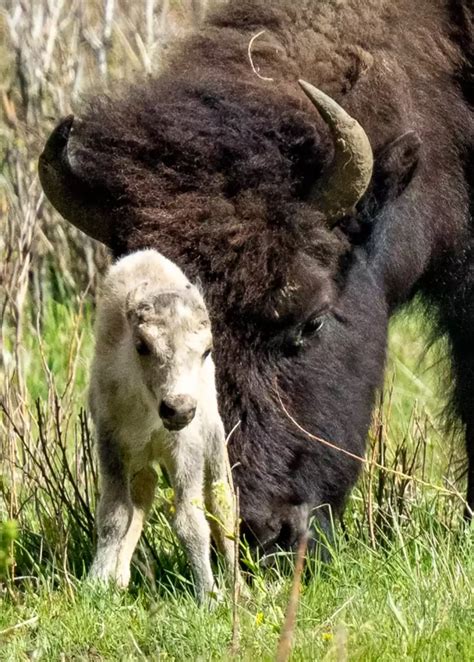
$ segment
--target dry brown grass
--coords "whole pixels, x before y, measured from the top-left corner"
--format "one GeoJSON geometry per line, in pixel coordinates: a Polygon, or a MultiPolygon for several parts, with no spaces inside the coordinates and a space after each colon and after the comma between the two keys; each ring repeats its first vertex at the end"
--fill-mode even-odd
{"type": "Polygon", "coordinates": [[[89,329],[83,318],[83,302],[93,298],[97,275],[108,261],[107,250],[62,220],[46,201],[37,177],[37,161],[45,139],[59,118],[80,107],[81,99],[94,91],[111,89],[122,80],[150,74],[159,69],[163,56],[172,41],[202,19],[207,2],[192,1],[146,0],[137,3],[124,0],[4,0],[0,12],[0,354],[1,365],[0,478],[0,517],[21,519],[26,500],[44,491],[50,512],[38,516],[38,522],[57,522],[62,508],[68,509],[79,527],[91,531],[90,511],[95,477],[89,479],[83,467],[91,459],[86,416],[78,412],[84,389],[78,391],[77,372],[81,359],[80,346],[89,329]],[[51,302],[62,304],[71,312],[63,319],[56,317],[54,324],[68,326],[67,338],[46,347],[43,337],[51,323],[51,302]],[[50,366],[56,353],[65,355],[59,385],[50,366]],[[35,402],[31,391],[34,380],[43,382],[32,390],[41,390],[42,400],[35,402]]]}

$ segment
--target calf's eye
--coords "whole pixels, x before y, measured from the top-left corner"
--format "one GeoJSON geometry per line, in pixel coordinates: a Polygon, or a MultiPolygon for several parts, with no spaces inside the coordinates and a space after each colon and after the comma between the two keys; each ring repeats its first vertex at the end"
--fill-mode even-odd
{"type": "Polygon", "coordinates": [[[149,346],[143,341],[138,341],[136,344],[136,349],[137,353],[141,356],[147,356],[151,354],[151,350],[149,346]]]}
{"type": "Polygon", "coordinates": [[[203,362],[211,353],[211,348],[209,348],[203,353],[202,358],[203,362]]]}

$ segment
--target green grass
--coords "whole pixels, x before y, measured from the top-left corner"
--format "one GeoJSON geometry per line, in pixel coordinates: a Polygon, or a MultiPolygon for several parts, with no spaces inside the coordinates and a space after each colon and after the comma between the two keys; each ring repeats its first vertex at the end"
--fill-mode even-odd
{"type": "MultiPolygon", "coordinates": [[[[233,613],[229,600],[211,610],[195,605],[187,562],[173,535],[166,516],[169,494],[163,487],[136,558],[132,585],[128,593],[95,588],[81,580],[90,562],[93,544],[90,518],[96,498],[89,451],[83,447],[90,430],[81,409],[85,403],[88,361],[92,343],[90,306],[50,300],[45,307],[39,335],[32,315],[22,341],[25,399],[18,396],[21,385],[14,373],[7,373],[7,415],[3,420],[5,462],[0,485],[0,517],[5,520],[13,514],[20,529],[14,546],[4,537],[4,552],[14,557],[15,564],[0,566],[4,581],[0,593],[0,660],[229,660],[233,613]],[[12,466],[12,445],[16,454],[16,471],[12,466]]],[[[464,489],[459,473],[457,444],[444,435],[437,418],[443,403],[437,383],[443,371],[438,360],[444,349],[442,343],[423,354],[426,339],[419,314],[397,320],[393,326],[384,401],[374,417],[368,456],[388,467],[388,473],[369,465],[347,507],[345,535],[338,526],[329,566],[311,560],[302,590],[292,660],[473,660],[474,576],[473,533],[461,526],[462,500],[454,493],[464,489]]],[[[289,594],[291,575],[283,562],[265,571],[251,560],[251,597],[239,605],[239,660],[273,660],[289,594]]]]}
{"type": "MultiPolygon", "coordinates": [[[[470,541],[456,539],[446,532],[428,529],[416,539],[396,539],[388,549],[374,551],[361,542],[351,538],[338,552],[329,568],[315,570],[302,593],[293,660],[339,659],[337,648],[343,646],[350,660],[471,660],[474,652],[472,640],[469,635],[474,617],[472,599],[473,550],[470,541]]],[[[24,626],[2,635],[1,660],[25,659],[34,651],[46,660],[59,660],[63,652],[67,659],[164,659],[168,660],[225,659],[229,656],[231,618],[229,605],[221,605],[211,612],[198,608],[183,586],[175,595],[159,594],[141,588],[130,593],[99,592],[75,581],[54,590],[48,583],[46,577],[16,596],[17,604],[7,599],[0,614],[0,630],[25,621],[24,626]]],[[[253,590],[252,599],[240,609],[241,639],[241,659],[273,659],[287,595],[288,581],[274,572],[270,577],[261,577],[261,586],[253,590]]]]}

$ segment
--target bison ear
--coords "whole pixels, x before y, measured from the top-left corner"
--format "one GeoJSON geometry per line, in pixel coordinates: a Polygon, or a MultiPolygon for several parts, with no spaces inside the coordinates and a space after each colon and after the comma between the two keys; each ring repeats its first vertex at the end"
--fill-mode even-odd
{"type": "Polygon", "coordinates": [[[408,131],[380,149],[375,155],[375,160],[373,178],[365,200],[364,207],[361,211],[369,214],[372,218],[382,206],[400,196],[409,184],[415,172],[419,159],[421,144],[421,139],[415,131],[408,131]]]}
{"type": "Polygon", "coordinates": [[[372,180],[366,194],[357,206],[356,214],[349,216],[341,223],[340,228],[352,244],[361,243],[371,231],[378,214],[383,207],[399,197],[408,186],[416,170],[420,155],[421,141],[416,131],[408,131],[386,144],[375,153],[374,168],[372,180]]]}

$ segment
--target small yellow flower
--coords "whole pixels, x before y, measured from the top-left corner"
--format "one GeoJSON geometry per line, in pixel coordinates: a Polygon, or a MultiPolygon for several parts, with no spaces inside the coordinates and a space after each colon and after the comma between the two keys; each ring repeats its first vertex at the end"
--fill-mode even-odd
{"type": "Polygon", "coordinates": [[[259,626],[263,624],[264,620],[264,613],[262,612],[257,612],[256,616],[255,617],[255,622],[256,626],[259,626]]]}
{"type": "Polygon", "coordinates": [[[324,632],[322,635],[323,642],[324,641],[330,641],[332,640],[334,635],[330,632],[324,632]]]}

